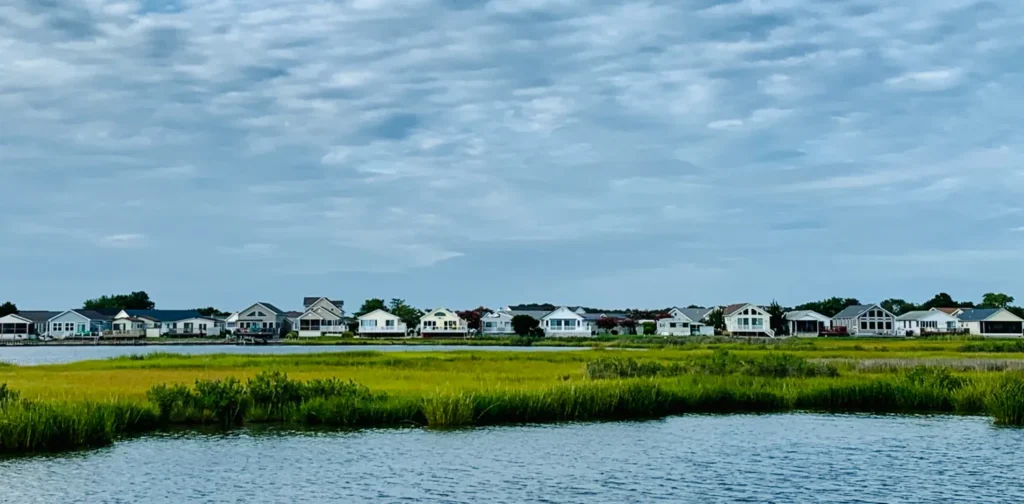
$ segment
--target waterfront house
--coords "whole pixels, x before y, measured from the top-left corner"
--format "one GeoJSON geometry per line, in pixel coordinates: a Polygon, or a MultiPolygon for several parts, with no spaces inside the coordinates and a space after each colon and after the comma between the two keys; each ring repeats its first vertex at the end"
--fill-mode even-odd
{"type": "Polygon", "coordinates": [[[771,316],[762,307],[747,303],[728,305],[722,309],[727,331],[734,336],[744,336],[775,337],[775,333],[770,327],[771,316]]]}
{"type": "Polygon", "coordinates": [[[304,311],[295,318],[296,325],[299,337],[315,337],[332,335],[339,336],[347,331],[344,316],[343,301],[330,299],[325,297],[304,297],[304,311]]]}
{"type": "Polygon", "coordinates": [[[991,337],[1024,337],[1024,320],[1008,310],[1001,308],[982,309],[976,308],[964,309],[958,316],[960,328],[966,330],[972,335],[977,335],[991,337]]]}
{"type": "Polygon", "coordinates": [[[61,312],[47,311],[19,311],[21,312],[0,317],[0,340],[18,340],[35,339],[46,334],[48,320],[56,316],[61,312]]]}
{"type": "Polygon", "coordinates": [[[900,334],[909,336],[933,333],[953,333],[960,330],[959,324],[960,322],[957,318],[942,310],[921,310],[917,311],[911,311],[900,315],[896,318],[898,330],[900,334]]]}
{"type": "Polygon", "coordinates": [[[356,318],[358,321],[358,332],[361,337],[405,337],[408,333],[407,324],[403,322],[400,318],[383,309],[377,309],[356,318]]]}
{"type": "Polygon", "coordinates": [[[460,317],[454,312],[445,308],[436,308],[426,312],[421,318],[418,329],[420,337],[437,337],[441,336],[458,337],[464,337],[468,335],[468,327],[466,321],[460,317]]]}
{"type": "Polygon", "coordinates": [[[656,334],[664,336],[714,335],[714,328],[705,324],[704,320],[713,309],[708,308],[672,308],[669,312],[669,317],[661,319],[656,322],[656,334]]]}
{"type": "Polygon", "coordinates": [[[292,327],[286,316],[287,312],[278,308],[272,304],[265,302],[258,302],[240,311],[236,325],[235,334],[243,336],[272,337],[278,337],[290,331],[292,327]]]}
{"type": "Polygon", "coordinates": [[[48,329],[46,335],[51,338],[59,339],[76,338],[84,338],[97,336],[110,329],[110,325],[115,314],[108,311],[86,310],[79,309],[64,311],[47,320],[48,329]]]}
{"type": "Polygon", "coordinates": [[[542,317],[540,327],[544,330],[546,337],[590,337],[593,333],[593,329],[592,322],[587,320],[584,316],[566,307],[560,307],[542,317]]]}
{"type": "Polygon", "coordinates": [[[485,314],[481,317],[481,332],[486,335],[508,335],[515,334],[512,324],[513,315],[511,313],[499,310],[490,312],[485,314]]]}
{"type": "Polygon", "coordinates": [[[122,310],[114,316],[110,331],[105,332],[103,336],[116,337],[160,337],[164,336],[181,337],[201,337],[219,335],[223,324],[214,318],[202,316],[197,310],[154,310],[122,310]]]}
{"type": "Polygon", "coordinates": [[[934,307],[929,311],[940,311],[952,316],[956,317],[965,310],[964,308],[954,307],[934,307]]]}
{"type": "Polygon", "coordinates": [[[888,336],[897,335],[896,326],[896,316],[876,303],[867,305],[855,305],[847,307],[833,318],[833,327],[845,327],[850,335],[859,336],[888,336]]]}
{"type": "Polygon", "coordinates": [[[234,312],[224,319],[224,327],[226,331],[233,333],[237,326],[239,312],[234,312]]]}
{"type": "Polygon", "coordinates": [[[811,336],[815,337],[819,335],[826,329],[831,328],[832,324],[832,319],[813,310],[796,310],[785,313],[785,318],[787,322],[789,331],[788,335],[806,337],[811,336]]]}

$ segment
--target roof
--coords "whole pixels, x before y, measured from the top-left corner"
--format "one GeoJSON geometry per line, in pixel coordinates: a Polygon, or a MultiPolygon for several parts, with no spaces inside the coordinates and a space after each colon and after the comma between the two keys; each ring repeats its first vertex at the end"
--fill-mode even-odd
{"type": "Polygon", "coordinates": [[[76,313],[91,320],[111,321],[116,313],[113,315],[108,315],[104,312],[93,310],[86,310],[78,309],[76,310],[70,310],[76,313]]]}
{"type": "Polygon", "coordinates": [[[876,306],[873,304],[871,305],[856,305],[848,306],[835,316],[834,319],[849,319],[856,318],[876,306]]]}
{"type": "MultiPolygon", "coordinates": [[[[332,300],[323,296],[315,297],[310,297],[308,296],[303,298],[303,304],[304,308],[309,308],[313,304],[314,304],[321,299],[327,299],[339,309],[343,309],[344,301],[342,300],[332,300]]],[[[270,306],[267,307],[270,308],[270,306]]]]}
{"type": "Polygon", "coordinates": [[[15,314],[36,323],[45,322],[54,317],[55,317],[63,312],[51,311],[20,311],[15,314]]]}
{"type": "MultiPolygon", "coordinates": [[[[918,310],[916,311],[911,311],[903,314],[897,317],[897,320],[907,320],[905,321],[921,320],[933,315],[936,313],[945,313],[941,311],[937,312],[928,310],[918,310]]],[[[950,315],[947,312],[946,315],[950,315]]]]}
{"type": "Polygon", "coordinates": [[[522,315],[530,316],[536,320],[539,320],[553,311],[545,310],[510,310],[508,313],[513,316],[522,315]]]}
{"type": "Polygon", "coordinates": [[[394,317],[396,317],[387,310],[378,308],[357,317],[355,318],[360,320],[364,318],[374,314],[381,313],[394,317]]]}
{"type": "Polygon", "coordinates": [[[932,309],[935,310],[943,312],[952,315],[955,313],[959,310],[963,310],[966,308],[950,307],[937,307],[932,309]]]}
{"type": "Polygon", "coordinates": [[[274,305],[270,303],[264,302],[258,302],[258,304],[262,305],[268,309],[275,312],[277,314],[283,314],[287,313],[285,311],[280,309],[274,305]]]}
{"type": "Polygon", "coordinates": [[[723,315],[728,316],[734,313],[744,307],[750,305],[750,303],[741,303],[737,304],[727,305],[723,310],[723,315]]]}
{"type": "Polygon", "coordinates": [[[159,322],[166,322],[182,320],[193,318],[208,318],[201,315],[198,310],[193,309],[191,310],[124,310],[129,316],[150,319],[159,322]]]}
{"type": "Polygon", "coordinates": [[[785,316],[786,320],[801,320],[809,318],[819,320],[821,319],[828,320],[828,317],[815,311],[811,310],[795,310],[786,313],[785,316]]]}
{"type": "Polygon", "coordinates": [[[981,321],[985,320],[1002,310],[998,308],[981,309],[973,308],[967,308],[957,317],[962,321],[981,321]]]}
{"type": "Polygon", "coordinates": [[[304,312],[294,311],[286,311],[288,312],[284,312],[284,316],[289,317],[287,318],[292,318],[301,316],[304,312]]]}
{"type": "Polygon", "coordinates": [[[682,313],[693,322],[698,322],[703,320],[713,309],[709,308],[675,308],[682,313]]]}

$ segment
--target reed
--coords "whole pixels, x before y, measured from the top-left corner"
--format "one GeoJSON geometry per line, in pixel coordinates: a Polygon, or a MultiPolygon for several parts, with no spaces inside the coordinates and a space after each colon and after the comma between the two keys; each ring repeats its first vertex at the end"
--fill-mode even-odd
{"type": "Polygon", "coordinates": [[[987,398],[986,405],[989,413],[994,417],[995,423],[1000,425],[1019,426],[1024,425],[1024,374],[1018,373],[1012,373],[1002,377],[987,398]]]}

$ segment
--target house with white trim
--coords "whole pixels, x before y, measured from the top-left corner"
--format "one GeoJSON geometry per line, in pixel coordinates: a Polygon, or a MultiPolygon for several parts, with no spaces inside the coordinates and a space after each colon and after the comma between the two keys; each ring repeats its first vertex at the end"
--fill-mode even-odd
{"type": "Polygon", "coordinates": [[[849,335],[858,336],[893,336],[898,335],[896,324],[896,316],[878,304],[870,304],[868,305],[857,305],[849,306],[833,317],[833,328],[845,327],[849,335]]]}
{"type": "Polygon", "coordinates": [[[790,336],[807,337],[818,337],[824,330],[832,327],[832,319],[824,315],[812,310],[795,310],[786,313],[785,316],[788,326],[788,333],[790,336]]]}
{"type": "Polygon", "coordinates": [[[663,336],[714,335],[714,327],[705,324],[705,319],[713,310],[709,308],[672,308],[669,312],[669,317],[657,320],[656,323],[656,334],[663,336]]]}
{"type": "Polygon", "coordinates": [[[399,317],[383,309],[377,309],[356,318],[358,321],[358,334],[362,337],[404,337],[408,335],[407,324],[402,321],[399,317]]]}
{"type": "Polygon", "coordinates": [[[510,312],[500,311],[492,311],[481,316],[481,332],[485,335],[510,335],[515,334],[512,324],[513,315],[510,312]]]}
{"type": "Polygon", "coordinates": [[[50,318],[57,316],[61,312],[47,311],[21,311],[0,317],[0,340],[21,340],[36,339],[46,334],[48,325],[47,324],[50,318]]]}
{"type": "Polygon", "coordinates": [[[988,309],[976,308],[972,309],[968,308],[962,311],[958,316],[960,327],[967,330],[969,334],[990,337],[1017,338],[1024,337],[1024,320],[1008,310],[1001,308],[992,308],[988,309]]]}
{"type": "Polygon", "coordinates": [[[776,337],[770,326],[771,316],[762,308],[756,305],[748,303],[741,303],[727,306],[723,309],[723,317],[725,321],[726,330],[730,335],[737,336],[776,337]]]}
{"type": "Polygon", "coordinates": [[[258,302],[240,311],[236,325],[235,334],[243,336],[268,337],[278,337],[288,333],[292,327],[287,317],[287,312],[267,302],[258,302]]]}
{"type": "Polygon", "coordinates": [[[46,336],[56,339],[81,338],[99,337],[104,331],[109,330],[113,316],[94,310],[75,309],[62,312],[47,321],[48,328],[46,336]]]}
{"type": "Polygon", "coordinates": [[[586,320],[584,316],[566,307],[560,307],[542,317],[540,327],[544,332],[546,337],[591,337],[594,330],[591,321],[586,320]]]}
{"type": "Polygon", "coordinates": [[[941,310],[918,310],[908,312],[900,315],[896,318],[899,334],[909,336],[940,333],[954,333],[960,331],[960,323],[959,319],[941,310]]]}
{"type": "Polygon", "coordinates": [[[467,337],[469,330],[466,321],[453,311],[441,307],[427,311],[421,318],[418,328],[418,332],[421,337],[440,337],[444,336],[453,337],[467,337]]]}
{"type": "Polygon", "coordinates": [[[141,337],[200,337],[219,336],[223,328],[223,322],[215,318],[201,315],[198,310],[170,310],[154,309],[152,310],[121,310],[113,319],[110,331],[105,331],[103,336],[110,337],[136,338],[141,337]]]}
{"type": "Polygon", "coordinates": [[[334,300],[324,297],[304,297],[304,312],[297,316],[295,320],[298,336],[303,337],[340,336],[348,330],[344,315],[344,301],[334,300]]]}

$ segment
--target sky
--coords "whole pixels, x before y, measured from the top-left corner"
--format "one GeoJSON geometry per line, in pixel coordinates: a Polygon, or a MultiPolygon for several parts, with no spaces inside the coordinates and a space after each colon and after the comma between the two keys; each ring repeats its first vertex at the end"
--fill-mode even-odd
{"type": "Polygon", "coordinates": [[[941,291],[975,302],[989,290],[1024,296],[1024,36],[1024,3],[963,0],[736,0],[607,1],[597,0],[8,0],[0,4],[0,228],[0,301],[10,299],[23,309],[65,309],[102,294],[146,290],[161,308],[212,306],[233,311],[264,300],[287,309],[300,308],[303,295],[343,299],[351,310],[368,297],[403,298],[416,306],[463,308],[537,302],[623,308],[747,302],[793,305],[834,295],[872,301],[893,297],[922,301],[941,291]]]}

